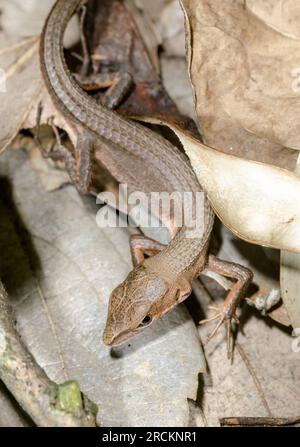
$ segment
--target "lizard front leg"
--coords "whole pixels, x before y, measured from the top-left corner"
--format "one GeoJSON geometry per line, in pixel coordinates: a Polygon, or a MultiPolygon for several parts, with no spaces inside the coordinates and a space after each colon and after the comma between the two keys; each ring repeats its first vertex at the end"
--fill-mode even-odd
{"type": "Polygon", "coordinates": [[[89,191],[91,182],[92,166],[92,160],[94,145],[94,137],[88,132],[84,131],[78,135],[75,149],[74,150],[74,156],[71,152],[62,142],[57,127],[54,125],[53,120],[49,121],[56,139],[56,145],[55,149],[51,148],[49,151],[44,147],[40,138],[40,126],[41,108],[39,107],[37,119],[37,126],[36,140],[40,148],[44,158],[50,158],[54,160],[62,159],[64,161],[66,169],[73,183],[81,194],[87,194],[89,191]]]}
{"type": "Polygon", "coordinates": [[[234,320],[239,323],[236,313],[236,310],[239,303],[244,297],[247,289],[253,278],[253,273],[247,268],[235,263],[221,260],[214,256],[210,255],[207,262],[206,269],[201,273],[205,273],[205,270],[211,270],[227,277],[236,279],[236,283],[232,287],[228,294],[222,307],[215,316],[206,320],[202,320],[199,324],[203,324],[219,318],[218,323],[210,334],[207,341],[209,341],[216,333],[223,323],[227,323],[227,343],[228,355],[230,358],[231,348],[230,350],[231,330],[231,321],[234,320]]]}
{"type": "Polygon", "coordinates": [[[145,254],[148,256],[153,256],[164,249],[167,246],[152,239],[142,235],[132,235],[130,238],[130,245],[132,260],[134,267],[138,265],[143,263],[145,258],[145,254]]]}

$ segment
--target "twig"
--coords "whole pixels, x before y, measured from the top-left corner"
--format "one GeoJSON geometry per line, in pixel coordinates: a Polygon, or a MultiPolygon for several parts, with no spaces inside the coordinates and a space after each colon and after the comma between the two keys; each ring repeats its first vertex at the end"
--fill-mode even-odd
{"type": "Polygon", "coordinates": [[[258,392],[262,400],[262,402],[270,418],[272,418],[272,413],[264,394],[264,392],[255,371],[241,345],[237,342],[236,341],[235,346],[239,353],[247,368],[249,372],[252,377],[258,392]]]}
{"type": "Polygon", "coordinates": [[[219,421],[221,426],[279,426],[285,426],[294,425],[300,423],[300,417],[294,418],[282,418],[260,417],[229,417],[225,418],[221,418],[219,421]]]}
{"type": "Polygon", "coordinates": [[[70,426],[77,427],[96,426],[95,418],[96,412],[95,405],[86,398],[81,392],[76,382],[71,381],[58,385],[49,379],[42,368],[37,364],[32,356],[27,350],[23,344],[14,326],[14,318],[12,309],[9,303],[9,299],[3,285],[0,280],[0,378],[14,396],[21,406],[38,426],[58,426],[63,427],[70,426]]]}

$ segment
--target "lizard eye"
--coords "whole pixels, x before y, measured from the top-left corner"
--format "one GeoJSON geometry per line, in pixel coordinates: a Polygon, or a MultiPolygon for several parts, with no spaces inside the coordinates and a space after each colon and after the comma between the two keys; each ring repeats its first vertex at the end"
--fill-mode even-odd
{"type": "Polygon", "coordinates": [[[150,324],[152,320],[152,319],[148,314],[142,321],[139,326],[140,327],[144,327],[150,324]]]}

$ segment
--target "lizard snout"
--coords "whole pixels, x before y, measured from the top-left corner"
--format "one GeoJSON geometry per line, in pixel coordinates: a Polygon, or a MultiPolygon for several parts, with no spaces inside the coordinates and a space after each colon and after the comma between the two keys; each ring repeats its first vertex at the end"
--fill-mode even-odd
{"type": "Polygon", "coordinates": [[[113,344],[114,336],[112,332],[109,328],[107,324],[106,325],[103,334],[103,341],[106,346],[111,346],[113,344]]]}

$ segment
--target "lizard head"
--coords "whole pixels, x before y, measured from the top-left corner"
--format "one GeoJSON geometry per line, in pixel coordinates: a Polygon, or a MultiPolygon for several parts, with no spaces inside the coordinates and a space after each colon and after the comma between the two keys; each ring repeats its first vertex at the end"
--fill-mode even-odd
{"type": "Polygon", "coordinates": [[[133,336],[139,333],[172,309],[178,304],[188,297],[191,292],[191,285],[186,281],[175,281],[171,283],[149,269],[148,270],[145,262],[130,272],[125,281],[121,284],[112,292],[109,303],[108,314],[106,325],[103,336],[104,343],[108,346],[116,346],[121,344],[133,336]]]}

